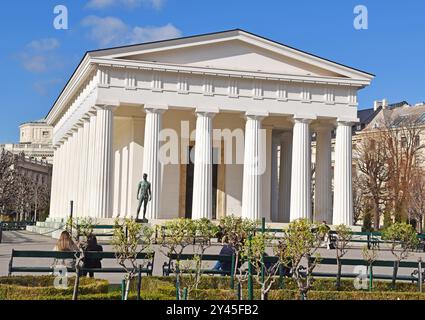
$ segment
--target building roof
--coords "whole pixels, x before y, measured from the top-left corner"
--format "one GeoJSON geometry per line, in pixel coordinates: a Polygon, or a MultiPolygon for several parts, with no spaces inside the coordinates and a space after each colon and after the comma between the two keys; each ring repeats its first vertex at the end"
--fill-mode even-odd
{"type": "Polygon", "coordinates": [[[339,63],[335,62],[335,61],[323,58],[305,51],[300,50],[249,32],[241,29],[234,29],[223,31],[203,34],[185,37],[144,43],[124,46],[106,49],[87,51],[81,60],[74,72],[71,76],[49,111],[46,118],[50,117],[52,111],[64,94],[67,88],[73,79],[77,77],[78,71],[83,69],[84,65],[88,63],[91,58],[106,54],[114,55],[115,54],[122,54],[122,50],[134,51],[141,50],[152,47],[164,46],[175,44],[182,43],[188,40],[198,41],[209,38],[214,37],[228,38],[243,35],[255,38],[265,43],[279,47],[284,50],[292,52],[304,57],[309,57],[309,59],[318,63],[323,63],[327,65],[349,74],[354,74],[360,77],[362,80],[370,82],[375,76],[374,74],[339,63]]]}
{"type": "Polygon", "coordinates": [[[44,118],[41,119],[32,121],[25,122],[20,125],[21,126],[31,124],[45,124],[47,125],[46,119],[44,118]]]}
{"type": "Polygon", "coordinates": [[[358,117],[361,125],[365,124],[366,125],[372,121],[375,117],[382,109],[382,107],[380,107],[376,110],[374,110],[374,108],[365,109],[361,110],[358,111],[358,117]]]}

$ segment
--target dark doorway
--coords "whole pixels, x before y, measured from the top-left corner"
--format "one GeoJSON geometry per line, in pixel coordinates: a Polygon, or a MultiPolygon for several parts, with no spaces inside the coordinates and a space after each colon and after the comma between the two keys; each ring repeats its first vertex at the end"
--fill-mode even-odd
{"type": "Polygon", "coordinates": [[[192,212],[193,194],[194,172],[194,164],[192,161],[192,157],[190,156],[194,147],[192,145],[188,150],[188,154],[189,164],[186,165],[186,198],[185,205],[186,203],[185,214],[185,218],[187,219],[191,219],[192,217],[192,212]]]}
{"type": "MultiPolygon", "coordinates": [[[[194,164],[190,156],[192,152],[195,152],[192,145],[188,150],[188,156],[190,163],[186,165],[186,192],[185,199],[186,197],[185,204],[185,218],[190,219],[192,218],[193,191],[194,175],[194,164]]],[[[218,164],[213,164],[212,169],[212,212],[213,220],[217,219],[217,199],[218,177],[218,164]]]]}

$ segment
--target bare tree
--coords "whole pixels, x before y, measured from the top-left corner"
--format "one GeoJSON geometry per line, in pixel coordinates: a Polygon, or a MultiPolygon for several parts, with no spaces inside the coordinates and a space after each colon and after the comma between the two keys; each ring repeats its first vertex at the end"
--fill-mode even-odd
{"type": "Polygon", "coordinates": [[[423,229],[425,210],[425,174],[424,169],[420,168],[416,168],[412,181],[411,180],[409,207],[409,213],[411,217],[415,219],[418,223],[419,227],[419,232],[423,234],[423,229]]]}
{"type": "MultiPolygon", "coordinates": [[[[375,230],[380,228],[380,220],[382,212],[382,206],[385,202],[387,194],[386,183],[389,179],[389,172],[387,164],[387,153],[385,147],[385,140],[381,131],[369,133],[356,145],[356,151],[357,165],[360,172],[359,177],[355,180],[356,186],[359,191],[363,202],[369,201],[373,206],[373,218],[375,230]]],[[[357,207],[361,206],[365,207],[362,204],[358,204],[357,207]]]]}
{"type": "Polygon", "coordinates": [[[16,194],[16,185],[15,180],[16,174],[15,157],[13,154],[2,149],[0,156],[0,215],[5,213],[12,208],[15,202],[16,194]]]}
{"type": "Polygon", "coordinates": [[[384,212],[387,218],[394,218],[395,222],[407,221],[408,213],[412,211],[411,203],[413,197],[418,199],[417,191],[413,186],[417,177],[418,170],[423,164],[422,150],[425,146],[420,140],[423,131],[423,127],[417,115],[397,115],[391,110],[384,110],[383,117],[372,130],[365,133],[363,138],[356,147],[359,176],[357,181],[355,181],[357,190],[363,198],[360,204],[355,202],[355,208],[365,207],[369,201],[372,205],[374,228],[379,230],[380,220],[384,212]]]}
{"type": "Polygon", "coordinates": [[[421,151],[425,146],[424,144],[420,143],[420,137],[423,132],[423,128],[418,122],[418,115],[410,115],[400,116],[396,117],[388,117],[385,121],[385,128],[381,131],[384,137],[384,147],[387,153],[387,166],[390,173],[387,185],[390,201],[390,205],[396,222],[407,220],[408,203],[410,196],[410,189],[416,168],[420,167],[423,161],[421,151]]]}

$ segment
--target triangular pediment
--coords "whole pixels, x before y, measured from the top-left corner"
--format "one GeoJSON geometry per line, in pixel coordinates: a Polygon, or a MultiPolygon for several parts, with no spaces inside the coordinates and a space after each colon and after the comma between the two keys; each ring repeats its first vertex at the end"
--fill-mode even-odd
{"type": "Polygon", "coordinates": [[[91,53],[96,57],[100,57],[117,60],[135,61],[214,69],[269,73],[287,75],[322,77],[362,79],[372,79],[373,75],[327,60],[305,52],[286,46],[241,30],[232,30],[227,32],[197,36],[124,47],[97,51],[91,53]]]}
{"type": "Polygon", "coordinates": [[[282,74],[299,75],[327,76],[332,77],[344,77],[342,75],[281,55],[269,51],[264,49],[244,42],[240,40],[228,41],[185,48],[162,51],[121,57],[121,59],[161,63],[188,66],[218,69],[259,72],[266,72],[282,74]]]}

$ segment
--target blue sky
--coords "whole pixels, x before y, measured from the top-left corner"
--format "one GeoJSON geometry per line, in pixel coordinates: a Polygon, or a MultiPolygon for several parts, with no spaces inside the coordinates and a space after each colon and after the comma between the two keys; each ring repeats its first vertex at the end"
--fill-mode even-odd
{"type": "Polygon", "coordinates": [[[0,142],[17,142],[19,123],[44,117],[72,73],[85,51],[98,48],[170,37],[191,35],[240,28],[335,61],[376,74],[376,78],[371,87],[361,91],[359,99],[361,108],[370,107],[375,99],[388,98],[390,102],[405,100],[414,103],[425,101],[425,25],[422,18],[425,13],[425,0],[407,0],[403,2],[394,0],[320,0],[275,1],[227,0],[203,1],[199,0],[38,0],[4,1],[0,13],[0,34],[1,38],[0,63],[0,91],[1,95],[0,114],[0,142]],[[354,9],[356,5],[364,5],[369,9],[369,30],[357,30],[353,27],[354,9]],[[53,26],[54,15],[53,10],[56,5],[64,5],[68,8],[69,30],[56,30],[53,26]]]}

